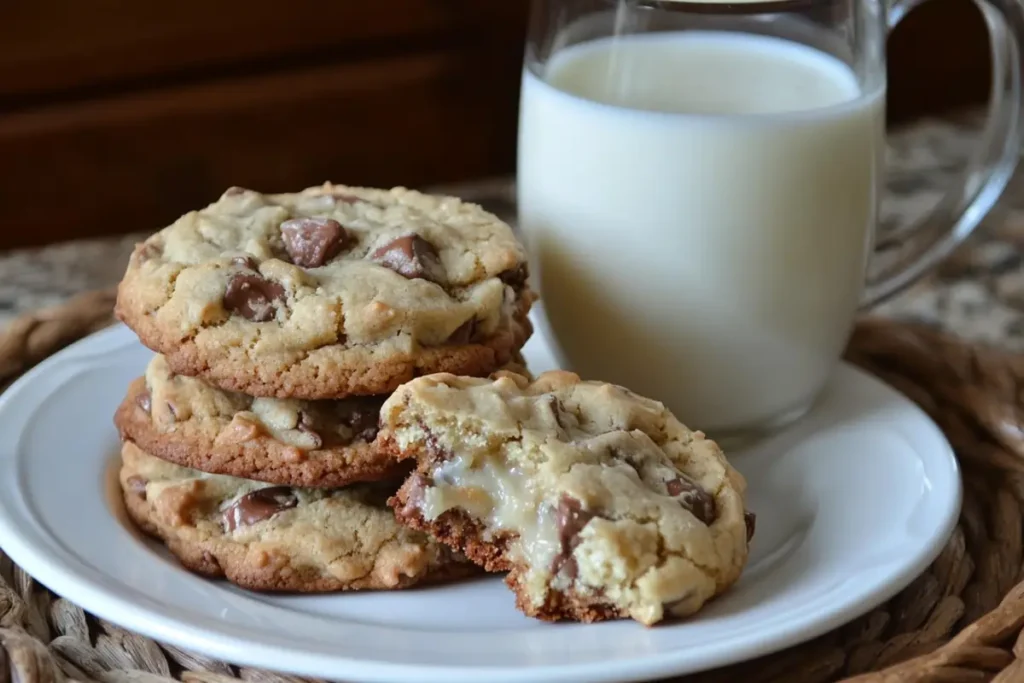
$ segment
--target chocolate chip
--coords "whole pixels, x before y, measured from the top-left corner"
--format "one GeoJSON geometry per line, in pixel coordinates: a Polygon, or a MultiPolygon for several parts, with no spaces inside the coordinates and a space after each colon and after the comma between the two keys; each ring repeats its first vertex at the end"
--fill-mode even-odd
{"type": "Polygon", "coordinates": [[[372,442],[376,437],[378,431],[379,413],[382,404],[379,400],[369,399],[348,399],[341,406],[339,420],[353,431],[353,438],[367,442],[372,442]]]}
{"type": "Polygon", "coordinates": [[[556,513],[556,523],[560,542],[563,548],[575,540],[579,533],[596,515],[583,509],[580,501],[564,493],[560,498],[556,513]]]}
{"type": "Polygon", "coordinates": [[[288,220],[282,223],[280,227],[282,238],[286,249],[294,264],[306,268],[320,267],[332,258],[350,242],[350,236],[347,230],[336,221],[328,218],[308,217],[288,220]]]}
{"type": "Polygon", "coordinates": [[[246,269],[255,271],[258,270],[258,262],[251,256],[237,256],[232,259],[232,263],[246,269]]]}
{"type": "Polygon", "coordinates": [[[240,315],[253,322],[266,322],[275,318],[277,308],[274,302],[283,302],[285,298],[284,288],[278,283],[268,280],[257,274],[237,273],[229,280],[224,297],[224,305],[227,310],[240,315]]]}
{"type": "Polygon", "coordinates": [[[170,401],[167,401],[166,405],[173,419],[176,420],[178,419],[178,412],[176,408],[174,403],[170,401]]]}
{"type": "Polygon", "coordinates": [[[746,536],[748,544],[751,541],[754,535],[756,526],[756,516],[753,512],[746,511],[744,514],[744,520],[746,528],[746,536]]]}
{"type": "Polygon", "coordinates": [[[564,411],[564,407],[560,401],[553,395],[548,395],[548,402],[554,418],[560,429],[568,435],[568,429],[566,422],[564,411]]]}
{"type": "Polygon", "coordinates": [[[323,445],[323,439],[319,433],[315,430],[313,422],[309,415],[304,412],[300,412],[297,429],[311,437],[313,442],[313,449],[320,449],[323,445]]]}
{"type": "Polygon", "coordinates": [[[129,490],[142,498],[142,500],[146,500],[146,495],[148,480],[142,476],[136,475],[132,475],[125,480],[125,484],[129,490]]]}
{"type": "Polygon", "coordinates": [[[136,403],[146,414],[151,413],[152,406],[151,395],[150,391],[147,389],[136,397],[136,403]]]}
{"type": "Polygon", "coordinates": [[[569,554],[561,554],[555,558],[552,573],[556,575],[562,572],[572,582],[578,577],[578,564],[570,549],[569,554]]]}
{"type": "Polygon", "coordinates": [[[453,345],[462,345],[469,344],[473,338],[476,328],[476,318],[471,318],[456,329],[446,340],[446,344],[453,345]]]}
{"type": "Polygon", "coordinates": [[[242,496],[232,503],[223,513],[223,521],[226,531],[231,532],[239,528],[252,525],[268,519],[281,512],[297,506],[298,500],[291,488],[284,486],[273,486],[252,491],[242,496]]]}
{"type": "Polygon", "coordinates": [[[244,188],[236,186],[232,186],[223,193],[222,197],[226,197],[235,196],[248,192],[248,190],[244,188]]]}
{"type": "Polygon", "coordinates": [[[716,518],[716,507],[714,498],[686,476],[680,476],[664,483],[669,496],[677,498],[680,504],[706,525],[710,525],[716,518]]]}
{"type": "Polygon", "coordinates": [[[424,279],[443,285],[447,280],[437,251],[433,245],[418,235],[410,234],[396,239],[376,249],[371,255],[371,259],[409,279],[424,279]]]}
{"type": "Polygon", "coordinates": [[[517,291],[522,290],[525,286],[528,276],[528,267],[526,263],[523,263],[512,269],[502,272],[498,276],[501,281],[510,286],[517,291]]]}
{"type": "Polygon", "coordinates": [[[564,571],[567,578],[574,580],[578,573],[578,567],[572,553],[579,542],[578,535],[582,530],[596,515],[583,509],[580,501],[566,494],[562,494],[555,512],[555,521],[560,544],[560,551],[553,561],[551,572],[556,575],[564,571]]]}

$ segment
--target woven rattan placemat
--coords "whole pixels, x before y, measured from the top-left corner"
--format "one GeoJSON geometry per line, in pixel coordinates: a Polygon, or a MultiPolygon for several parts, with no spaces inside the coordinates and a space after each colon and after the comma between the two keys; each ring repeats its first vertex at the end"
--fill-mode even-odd
{"type": "MultiPolygon", "coordinates": [[[[875,318],[858,324],[847,357],[905,393],[936,419],[956,449],[963,470],[965,494],[962,515],[953,536],[935,563],[898,596],[854,622],[813,641],[756,661],[677,680],[752,683],[815,683],[827,681],[953,683],[983,681],[1024,682],[1024,587],[1022,573],[1022,503],[1024,499],[1024,358],[970,345],[930,329],[875,318]]],[[[227,682],[292,683],[302,679],[234,666],[165,646],[96,618],[40,586],[0,551],[0,683],[58,683],[66,679],[110,683],[227,682]]],[[[0,382],[6,383],[69,343],[111,323],[112,291],[88,293],[58,308],[34,312],[15,321],[0,338],[0,382]]]]}

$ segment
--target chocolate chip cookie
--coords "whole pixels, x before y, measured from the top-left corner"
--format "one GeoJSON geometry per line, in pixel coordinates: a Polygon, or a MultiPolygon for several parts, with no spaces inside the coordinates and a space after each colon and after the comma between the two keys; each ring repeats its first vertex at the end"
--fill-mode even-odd
{"type": "Polygon", "coordinates": [[[436,375],[417,379],[400,388],[382,407],[379,445],[400,458],[416,458],[417,468],[390,502],[400,522],[430,533],[490,571],[509,571],[506,582],[517,595],[517,606],[526,614],[548,620],[567,619],[590,621],[627,617],[649,625],[669,616],[688,616],[736,581],[746,561],[753,517],[744,511],[745,482],[715,443],[681,425],[661,404],[610,384],[583,381],[569,372],[548,372],[532,382],[509,373],[492,380],[436,375]]]}
{"type": "Polygon", "coordinates": [[[398,589],[418,583],[462,576],[473,571],[472,565],[426,535],[399,525],[385,503],[390,488],[381,484],[360,484],[332,490],[270,486],[253,481],[203,473],[171,464],[145,453],[128,441],[123,446],[120,480],[129,517],[145,532],[162,540],[187,569],[211,577],[223,577],[244,588],[263,591],[325,592],[364,589],[398,589]]]}
{"type": "Polygon", "coordinates": [[[372,481],[392,477],[408,471],[408,466],[382,455],[372,445],[377,432],[378,412],[385,397],[353,397],[338,400],[306,401],[291,399],[256,398],[219,389],[199,379],[174,374],[163,356],[154,356],[143,377],[133,382],[114,419],[123,438],[136,442],[143,450],[173,463],[206,472],[301,487],[337,487],[360,481],[372,481]]]}
{"type": "Polygon", "coordinates": [[[390,191],[327,185],[292,194],[269,195],[234,187],[206,209],[190,212],[137,247],[119,289],[116,313],[150,348],[163,354],[176,373],[201,377],[223,388],[256,396],[309,399],[385,394],[415,376],[441,371],[484,376],[500,367],[523,345],[532,331],[527,316],[534,296],[526,284],[525,252],[508,226],[479,207],[454,198],[426,195],[399,187],[390,191]]]}

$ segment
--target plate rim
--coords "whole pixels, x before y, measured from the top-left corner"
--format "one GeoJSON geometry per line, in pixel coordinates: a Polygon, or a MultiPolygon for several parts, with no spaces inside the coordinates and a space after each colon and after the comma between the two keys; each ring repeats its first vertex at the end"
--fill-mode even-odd
{"type": "MultiPolygon", "coordinates": [[[[9,515],[9,506],[0,500],[0,537],[4,551],[39,583],[99,617],[156,640],[195,651],[239,665],[259,667],[297,675],[331,679],[344,667],[346,675],[373,682],[398,680],[433,681],[449,683],[486,681],[609,681],[642,680],[704,670],[780,651],[828,632],[859,617],[900,592],[932,564],[946,544],[959,519],[963,487],[959,463],[946,436],[929,416],[899,391],[859,368],[843,362],[850,370],[898,395],[944,446],[943,460],[948,462],[956,484],[952,503],[916,562],[908,564],[888,582],[862,594],[844,610],[834,612],[813,622],[782,627],[783,636],[764,640],[745,647],[740,658],[729,658],[713,646],[701,657],[686,656],[685,664],[679,661],[679,651],[660,652],[616,661],[528,666],[524,668],[401,663],[353,658],[345,655],[296,650],[196,624],[178,616],[162,614],[158,617],[103,585],[102,572],[72,554],[67,559],[47,547],[34,548],[30,532],[19,529],[9,515]]],[[[124,325],[116,325],[87,336],[41,362],[13,383],[0,397],[0,424],[7,418],[8,407],[36,378],[62,362],[76,359],[87,362],[88,355],[78,358],[90,346],[124,337],[125,345],[136,341],[124,325]]],[[[13,445],[20,435],[20,431],[8,437],[13,445]]]]}

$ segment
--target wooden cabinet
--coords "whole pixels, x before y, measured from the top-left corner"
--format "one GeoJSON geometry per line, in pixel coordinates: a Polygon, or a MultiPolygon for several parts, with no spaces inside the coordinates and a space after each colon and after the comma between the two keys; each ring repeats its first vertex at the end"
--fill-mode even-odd
{"type": "Polygon", "coordinates": [[[505,172],[514,165],[517,90],[526,13],[522,3],[472,0],[419,0],[359,1],[180,0],[174,3],[134,2],[130,0],[14,0],[0,4],[0,245],[4,247],[106,233],[156,229],[189,208],[204,205],[232,184],[281,191],[332,180],[371,184],[426,184],[505,172]]]}
{"type": "Polygon", "coordinates": [[[278,71],[344,61],[367,61],[390,54],[441,46],[453,48],[485,45],[497,39],[518,46],[525,22],[525,4],[517,1],[459,0],[180,0],[173,2],[142,2],[132,0],[7,0],[0,5],[0,96],[37,96],[41,101],[171,85],[196,80],[230,79],[243,73],[278,71]]]}
{"type": "MultiPolygon", "coordinates": [[[[170,4],[124,0],[6,0],[0,10],[0,248],[127,231],[154,230],[188,209],[210,201],[233,183],[273,191],[298,188],[327,180],[380,185],[423,185],[511,172],[514,167],[517,90],[528,3],[523,0],[244,0],[179,0],[170,4]]],[[[899,29],[892,45],[892,116],[900,119],[985,97],[988,81],[983,23],[967,0],[931,0],[899,29]]]]}

